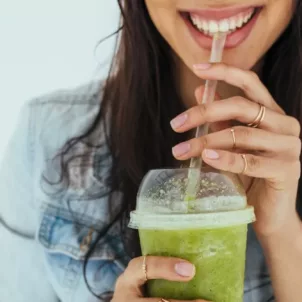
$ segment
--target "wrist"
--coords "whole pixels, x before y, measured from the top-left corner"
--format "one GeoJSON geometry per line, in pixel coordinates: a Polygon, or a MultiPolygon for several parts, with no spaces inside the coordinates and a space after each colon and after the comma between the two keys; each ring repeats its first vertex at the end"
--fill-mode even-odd
{"type": "Polygon", "coordinates": [[[298,248],[302,251],[302,224],[298,214],[291,219],[281,227],[271,233],[267,234],[261,234],[257,233],[258,239],[264,250],[270,251],[274,251],[279,250],[283,248],[298,248]]]}

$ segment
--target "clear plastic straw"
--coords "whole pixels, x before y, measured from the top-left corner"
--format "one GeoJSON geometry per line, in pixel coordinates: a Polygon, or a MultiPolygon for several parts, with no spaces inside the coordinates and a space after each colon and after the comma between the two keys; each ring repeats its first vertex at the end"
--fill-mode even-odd
{"type": "MultiPolygon", "coordinates": [[[[200,176],[199,171],[202,165],[202,160],[200,156],[196,158],[192,158],[190,164],[190,168],[188,178],[188,183],[185,200],[187,201],[191,200],[195,200],[197,192],[197,187],[200,181],[200,176]]],[[[214,35],[212,44],[210,62],[215,63],[221,62],[227,35],[227,33],[218,33],[214,35]]],[[[215,98],[217,84],[217,80],[207,80],[205,84],[205,88],[201,104],[206,104],[213,102],[215,98]]],[[[208,134],[209,130],[209,125],[207,122],[206,124],[197,128],[196,133],[196,137],[199,137],[208,134]]]]}

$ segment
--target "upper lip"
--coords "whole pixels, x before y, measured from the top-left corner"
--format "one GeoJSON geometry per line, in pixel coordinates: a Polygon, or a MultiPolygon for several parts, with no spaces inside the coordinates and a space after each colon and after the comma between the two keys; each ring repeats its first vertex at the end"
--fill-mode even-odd
{"type": "Polygon", "coordinates": [[[251,9],[255,9],[261,7],[259,6],[242,6],[238,7],[215,8],[197,9],[188,9],[184,10],[184,9],[179,10],[183,13],[194,14],[206,19],[216,20],[220,20],[230,18],[237,15],[241,13],[243,13],[251,9]]]}

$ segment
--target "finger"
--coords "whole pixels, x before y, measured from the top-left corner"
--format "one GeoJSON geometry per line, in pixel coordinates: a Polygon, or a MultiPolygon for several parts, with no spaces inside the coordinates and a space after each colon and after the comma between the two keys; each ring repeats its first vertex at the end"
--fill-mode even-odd
{"type": "Polygon", "coordinates": [[[197,104],[201,104],[203,96],[204,90],[204,86],[199,86],[195,91],[195,96],[197,103],[197,104]]]}
{"type": "Polygon", "coordinates": [[[111,302],[121,302],[123,301],[127,302],[131,301],[136,302],[213,302],[211,301],[202,299],[192,300],[176,300],[172,299],[166,300],[162,298],[148,298],[138,297],[137,295],[129,294],[128,296],[127,292],[125,295],[125,292],[115,292],[114,295],[113,300],[112,298],[111,302]]]}
{"type": "Polygon", "coordinates": [[[137,301],[138,302],[165,302],[163,301],[171,302],[211,302],[207,300],[197,299],[199,300],[171,300],[173,299],[166,300],[162,300],[162,298],[142,298],[137,301]]]}
{"type": "MultiPolygon", "coordinates": [[[[172,281],[186,282],[190,280],[194,277],[195,273],[195,266],[185,260],[177,258],[163,257],[148,256],[146,259],[146,267],[147,275],[148,279],[162,279],[172,281]]],[[[146,279],[145,274],[143,269],[144,257],[139,257],[131,260],[128,266],[123,275],[121,284],[124,286],[129,286],[139,287],[146,283],[146,279]]]]}
{"type": "MultiPolygon", "coordinates": [[[[219,131],[230,127],[230,122],[228,121],[221,121],[223,122],[219,122],[210,124],[210,131],[215,132],[215,131],[219,131]]],[[[197,104],[201,104],[205,88],[204,86],[199,86],[195,91],[195,97],[197,101],[197,104]]],[[[215,100],[213,101],[217,101],[221,99],[220,95],[216,92],[215,95],[215,100]]]]}
{"type": "MultiPolygon", "coordinates": [[[[203,99],[203,97],[205,90],[205,86],[198,86],[200,87],[196,88],[195,93],[195,97],[197,101],[197,104],[201,104],[203,99]]],[[[220,100],[221,98],[220,96],[216,91],[214,101],[220,100]]]]}
{"type": "Polygon", "coordinates": [[[145,298],[133,296],[129,295],[129,296],[124,293],[116,294],[116,292],[111,302],[123,302],[121,301],[130,302],[128,301],[135,302],[210,302],[212,301],[200,299],[194,300],[177,300],[171,299],[167,300],[162,298],[145,298]]]}
{"type": "MultiPolygon", "coordinates": [[[[213,132],[222,130],[230,127],[230,125],[229,121],[221,121],[223,122],[218,122],[210,124],[210,131],[213,132]]],[[[197,101],[197,104],[202,104],[202,101],[205,88],[204,86],[199,86],[195,91],[195,97],[197,101]]],[[[217,101],[221,99],[221,98],[217,92],[216,91],[215,97],[215,101],[217,101]]]]}
{"type": "Polygon", "coordinates": [[[220,150],[215,150],[207,149],[202,152],[202,157],[205,162],[214,168],[238,174],[243,174],[250,177],[267,179],[273,182],[278,183],[286,182],[286,177],[288,180],[288,176],[289,170],[291,175],[291,181],[295,178],[299,178],[300,165],[299,161],[286,162],[279,160],[264,157],[250,154],[245,155],[247,164],[245,164],[245,161],[241,154],[237,154],[232,152],[220,150]]]}
{"type": "Polygon", "coordinates": [[[249,70],[244,70],[231,66],[221,63],[217,63],[213,64],[208,64],[194,65],[195,74],[203,79],[221,80],[231,85],[242,89],[248,98],[271,109],[280,113],[284,114],[283,110],[274,100],[268,90],[260,80],[257,74],[249,70]],[[204,68],[208,66],[210,68],[204,68]]]}
{"type": "Polygon", "coordinates": [[[299,158],[301,150],[301,141],[298,137],[275,134],[261,129],[258,129],[241,126],[238,126],[230,128],[224,130],[206,135],[199,138],[195,138],[175,146],[172,150],[174,157],[180,160],[186,160],[190,158],[200,156],[203,150],[207,148],[212,149],[230,150],[234,148],[267,153],[264,156],[275,156],[295,159],[299,158]]]}
{"type": "Polygon", "coordinates": [[[209,132],[217,132],[231,127],[232,125],[233,124],[229,121],[221,121],[223,122],[218,122],[209,124],[209,130],[210,128],[209,132]]]}
{"type": "Polygon", "coordinates": [[[166,300],[162,298],[148,298],[136,297],[134,294],[134,297],[130,295],[130,296],[125,295],[125,293],[116,294],[116,292],[111,302],[120,302],[124,301],[127,302],[131,301],[136,302],[212,302],[210,301],[201,299],[193,300],[176,300],[172,299],[166,300]]]}
{"type": "MultiPolygon", "coordinates": [[[[171,121],[171,125],[174,131],[181,133],[197,127],[206,123],[212,123],[231,120],[236,120],[244,124],[248,124],[254,121],[259,114],[260,105],[241,97],[233,97],[233,98],[222,100],[205,105],[199,105],[191,108],[175,118],[171,121]]],[[[266,109],[264,118],[259,127],[260,128],[272,132],[287,135],[299,136],[300,130],[300,125],[298,121],[291,117],[281,114],[269,109],[266,109]]]]}

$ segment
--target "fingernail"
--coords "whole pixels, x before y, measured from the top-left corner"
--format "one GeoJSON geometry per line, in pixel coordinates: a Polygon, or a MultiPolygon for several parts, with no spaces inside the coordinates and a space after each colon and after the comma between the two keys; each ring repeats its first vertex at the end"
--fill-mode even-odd
{"type": "Polygon", "coordinates": [[[191,148],[191,145],[188,143],[182,143],[178,145],[177,144],[174,148],[173,146],[172,152],[175,157],[178,157],[183,155],[189,152],[191,148]]]}
{"type": "Polygon", "coordinates": [[[190,263],[184,262],[182,262],[175,265],[175,270],[178,275],[185,277],[191,277],[195,275],[195,266],[190,263]]]}
{"type": "Polygon", "coordinates": [[[214,150],[206,149],[205,151],[204,149],[205,156],[210,159],[219,159],[219,154],[215,151],[214,150]]]}
{"type": "Polygon", "coordinates": [[[194,69],[197,70],[205,70],[209,69],[212,65],[208,63],[203,63],[201,64],[197,64],[193,65],[194,69]]]}
{"type": "Polygon", "coordinates": [[[183,125],[184,125],[188,118],[188,115],[186,114],[182,114],[178,116],[170,122],[171,125],[173,129],[176,129],[182,126],[183,125]]]}

